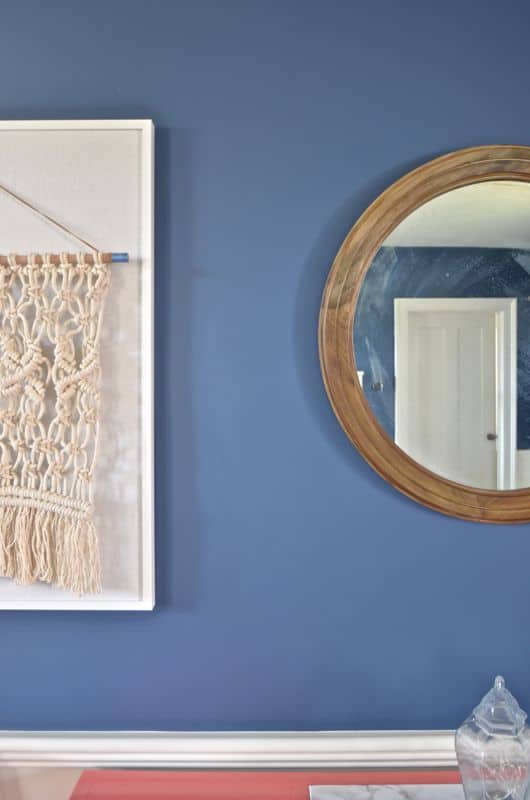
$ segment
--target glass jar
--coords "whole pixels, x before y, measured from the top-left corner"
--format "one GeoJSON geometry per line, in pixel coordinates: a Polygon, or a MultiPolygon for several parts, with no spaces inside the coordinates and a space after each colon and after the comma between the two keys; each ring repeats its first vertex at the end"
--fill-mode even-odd
{"type": "Polygon", "coordinates": [[[526,713],[522,711],[512,694],[506,689],[504,679],[500,676],[495,679],[494,687],[487,693],[473,712],[456,732],[455,744],[458,763],[462,778],[466,800],[524,800],[529,782],[530,733],[526,723],[526,713]]]}

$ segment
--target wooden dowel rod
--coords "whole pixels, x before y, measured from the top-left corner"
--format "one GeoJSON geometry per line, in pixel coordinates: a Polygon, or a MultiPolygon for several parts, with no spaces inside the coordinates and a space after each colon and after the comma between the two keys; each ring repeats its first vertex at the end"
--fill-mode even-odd
{"type": "MultiPolygon", "coordinates": [[[[100,254],[104,263],[127,262],[126,254],[114,254],[109,252],[100,254]],[[118,258],[115,256],[121,256],[118,258]]],[[[29,260],[27,255],[16,255],[15,259],[18,266],[26,266],[29,260]]],[[[50,254],[50,262],[56,265],[61,263],[61,256],[58,254],[50,254]]],[[[74,264],[78,262],[78,255],[69,253],[67,257],[69,263],[74,264]]],[[[5,266],[9,266],[9,261],[8,257],[4,255],[0,255],[0,265],[5,266]]],[[[94,264],[94,257],[90,254],[85,254],[85,262],[89,264],[94,264]]],[[[35,261],[38,265],[42,265],[44,259],[39,255],[35,255],[35,261]]]]}

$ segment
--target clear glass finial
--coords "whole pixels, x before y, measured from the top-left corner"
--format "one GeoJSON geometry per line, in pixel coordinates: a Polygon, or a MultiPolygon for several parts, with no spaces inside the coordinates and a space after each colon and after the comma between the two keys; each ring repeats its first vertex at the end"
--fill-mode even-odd
{"type": "Polygon", "coordinates": [[[493,688],[483,697],[473,713],[478,724],[485,732],[492,735],[499,734],[505,734],[516,735],[524,727],[527,715],[520,707],[513,695],[506,688],[503,676],[496,676],[493,688]]]}

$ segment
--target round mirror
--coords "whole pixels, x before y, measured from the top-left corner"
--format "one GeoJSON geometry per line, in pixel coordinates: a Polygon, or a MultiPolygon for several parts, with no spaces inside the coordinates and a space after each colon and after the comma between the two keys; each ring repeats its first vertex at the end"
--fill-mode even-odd
{"type": "Polygon", "coordinates": [[[335,260],[323,298],[320,332],[322,370],[332,405],[348,435],[371,464],[388,480],[413,498],[445,513],[485,521],[508,522],[530,520],[530,263],[530,147],[489,147],[460,151],[429,163],[403,178],[379,197],[353,228],[335,260]]]}

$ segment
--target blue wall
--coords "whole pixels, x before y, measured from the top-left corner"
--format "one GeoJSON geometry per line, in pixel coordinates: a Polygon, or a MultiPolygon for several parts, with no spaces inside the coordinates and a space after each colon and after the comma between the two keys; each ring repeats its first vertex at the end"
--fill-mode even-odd
{"type": "Polygon", "coordinates": [[[530,252],[525,250],[467,247],[382,247],[375,256],[361,288],[354,324],[354,340],[357,368],[364,371],[363,384],[366,396],[378,420],[390,436],[394,439],[395,382],[394,353],[394,298],[471,298],[517,298],[517,448],[530,450],[530,252]],[[382,391],[372,389],[373,383],[383,383],[382,391]]]}
{"type": "Polygon", "coordinates": [[[326,399],[319,372],[316,331],[321,292],[333,255],[355,218],[382,189],[409,169],[452,148],[491,142],[530,143],[528,88],[530,8],[526,2],[459,2],[323,0],[104,1],[3,0],[0,9],[1,50],[0,107],[3,118],[153,116],[157,125],[157,419],[158,607],[154,613],[0,613],[0,728],[172,728],[179,729],[448,728],[458,724],[499,671],[526,707],[530,707],[530,531],[528,526],[496,527],[455,521],[424,509],[389,488],[359,457],[343,435],[326,399]]]}

